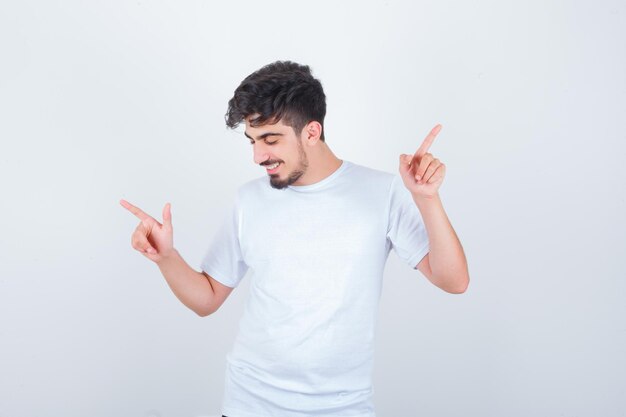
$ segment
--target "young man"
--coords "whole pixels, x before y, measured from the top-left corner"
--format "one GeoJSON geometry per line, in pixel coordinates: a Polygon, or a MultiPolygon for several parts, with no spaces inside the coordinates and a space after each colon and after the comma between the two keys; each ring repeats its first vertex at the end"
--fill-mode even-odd
{"type": "Polygon", "coordinates": [[[123,199],[120,203],[142,220],[132,236],[132,246],[157,264],[173,291],[184,304],[203,317],[216,311],[249,270],[251,279],[250,294],[234,346],[228,356],[222,414],[232,417],[374,416],[371,381],[375,321],[385,263],[391,249],[440,288],[451,293],[464,293],[470,281],[464,251],[443,209],[438,190],[445,176],[445,166],[427,151],[442,126],[435,126],[414,155],[400,155],[399,176],[367,168],[336,157],[326,143],[323,126],[326,109],[324,92],[319,81],[312,76],[309,67],[290,62],[274,62],[246,77],[229,102],[226,124],[232,128],[245,122],[245,134],[253,147],[254,162],[266,170],[266,174],[240,187],[233,208],[202,260],[202,273],[191,268],[173,247],[170,205],[163,207],[163,225],[123,199]]]}

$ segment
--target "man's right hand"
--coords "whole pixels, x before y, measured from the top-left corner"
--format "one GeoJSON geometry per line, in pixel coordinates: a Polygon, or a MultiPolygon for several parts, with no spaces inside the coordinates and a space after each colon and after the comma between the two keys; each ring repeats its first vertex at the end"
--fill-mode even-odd
{"type": "Polygon", "coordinates": [[[157,263],[170,255],[174,252],[173,243],[173,231],[171,219],[171,205],[167,202],[163,209],[163,225],[137,207],[122,199],[119,203],[141,220],[131,237],[131,244],[133,248],[140,252],[149,259],[157,263]]]}

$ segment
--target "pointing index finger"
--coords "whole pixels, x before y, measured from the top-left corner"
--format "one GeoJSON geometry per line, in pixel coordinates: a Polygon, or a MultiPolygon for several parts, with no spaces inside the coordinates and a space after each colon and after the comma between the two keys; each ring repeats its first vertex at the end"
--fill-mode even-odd
{"type": "Polygon", "coordinates": [[[122,199],[121,201],[120,199],[120,204],[132,213],[142,221],[146,220],[151,219],[153,218],[147,214],[137,207],[122,199]]]}
{"type": "Polygon", "coordinates": [[[416,157],[420,157],[427,153],[435,138],[442,128],[442,124],[437,124],[430,132],[414,155],[416,157]]]}

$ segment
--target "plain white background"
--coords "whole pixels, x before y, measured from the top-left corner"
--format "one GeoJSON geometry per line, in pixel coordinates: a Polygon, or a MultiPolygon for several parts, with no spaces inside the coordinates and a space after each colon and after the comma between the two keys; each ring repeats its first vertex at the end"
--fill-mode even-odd
{"type": "Polygon", "coordinates": [[[626,6],[621,2],[385,1],[361,2],[266,2],[40,1],[0,3],[0,172],[2,196],[0,225],[0,416],[193,417],[220,414],[225,357],[234,339],[249,285],[246,279],[215,315],[200,319],[176,299],[155,265],[130,248],[130,236],[138,221],[117,203],[123,197],[160,219],[164,203],[171,201],[176,247],[196,270],[239,184],[265,173],[252,163],[252,150],[241,133],[226,130],[223,119],[228,99],[244,76],[276,59],[289,59],[310,65],[327,92],[327,143],[341,159],[396,173],[399,153],[413,153],[436,122],[444,126],[430,151],[448,167],[440,193],[448,215],[467,253],[472,282],[464,295],[445,294],[391,254],[386,269],[378,322],[374,398],[379,416],[623,416],[626,405],[626,241],[625,202],[626,6]]]}

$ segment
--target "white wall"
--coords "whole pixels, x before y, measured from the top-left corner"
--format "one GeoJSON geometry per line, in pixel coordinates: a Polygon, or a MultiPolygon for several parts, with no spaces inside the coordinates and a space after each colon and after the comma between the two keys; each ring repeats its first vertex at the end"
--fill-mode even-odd
{"type": "Polygon", "coordinates": [[[130,236],[138,221],[117,203],[123,197],[160,218],[162,206],[171,201],[177,248],[196,269],[238,185],[264,173],[252,163],[251,149],[241,135],[224,128],[226,103],[243,76],[276,59],[289,59],[310,65],[325,87],[328,99],[327,142],[341,159],[396,173],[398,154],[414,152],[436,122],[445,126],[430,151],[448,166],[441,193],[445,208],[464,246],[470,264],[471,288],[462,296],[443,293],[392,255],[388,262],[378,324],[374,398],[379,416],[622,416],[624,411],[626,328],[625,206],[626,8],[623,2],[376,1],[324,2],[233,1],[216,4],[208,1],[106,1],[0,2],[0,232],[0,416],[189,417],[219,414],[225,364],[247,293],[247,282],[238,287],[217,314],[201,319],[176,300],[155,265],[130,248],[130,236]]]}

